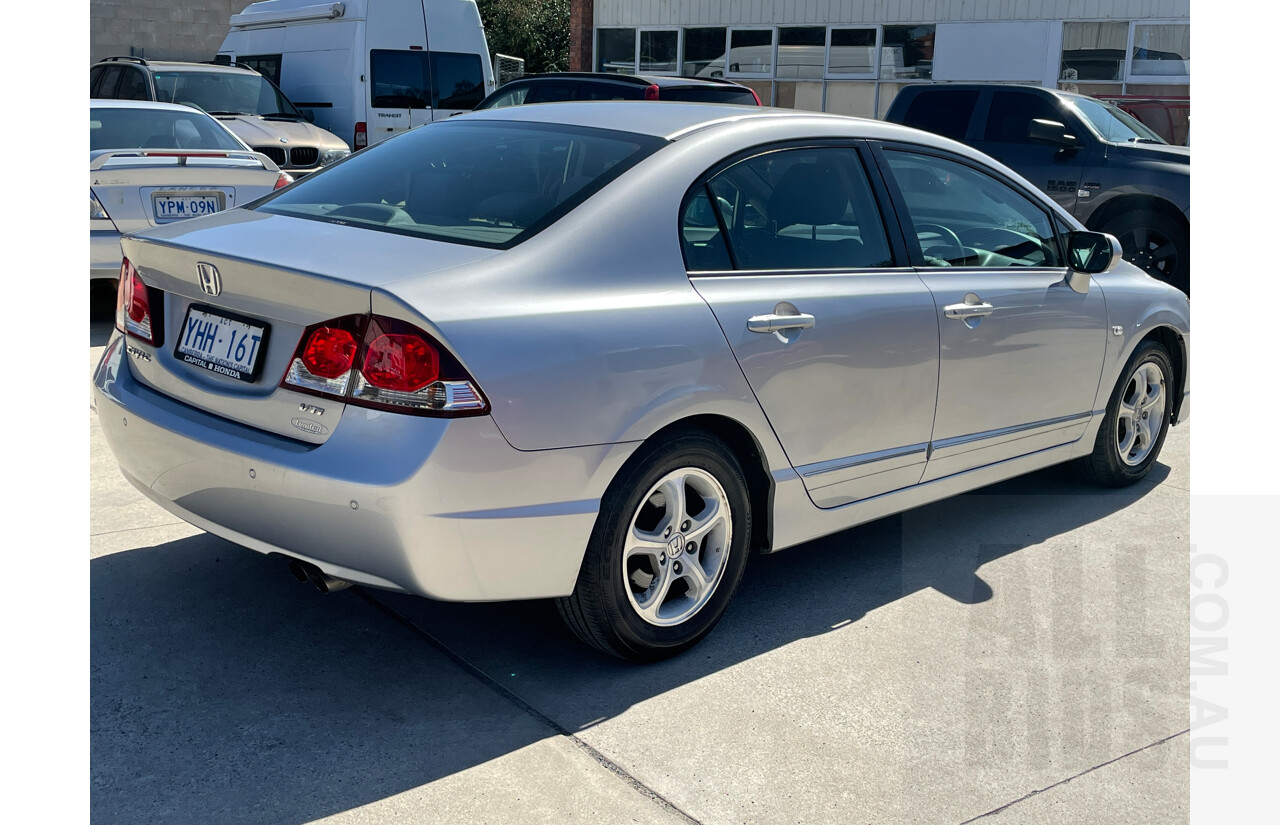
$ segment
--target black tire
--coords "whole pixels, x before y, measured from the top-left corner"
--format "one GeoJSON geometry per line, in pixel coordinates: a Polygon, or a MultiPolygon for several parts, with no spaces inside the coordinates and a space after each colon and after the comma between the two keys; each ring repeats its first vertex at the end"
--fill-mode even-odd
{"type": "Polygon", "coordinates": [[[1086,479],[1096,484],[1112,487],[1128,486],[1144,478],[1156,461],[1171,424],[1173,405],[1174,375],[1169,355],[1161,345],[1151,340],[1141,344],[1129,359],[1111,396],[1091,454],[1077,461],[1077,468],[1086,479]],[[1148,385],[1152,367],[1160,372],[1162,401],[1158,414],[1158,429],[1146,448],[1140,449],[1141,437],[1133,439],[1134,447],[1125,455],[1121,446],[1138,431],[1154,425],[1157,411],[1153,405],[1137,428],[1133,427],[1133,416],[1127,412],[1138,392],[1140,382],[1148,385]],[[1122,405],[1126,407],[1126,414],[1121,414],[1122,405]]]}
{"type": "MultiPolygon", "coordinates": [[[[658,661],[679,654],[701,641],[721,618],[740,581],[747,562],[752,524],[749,492],[738,460],[719,440],[701,431],[684,431],[660,443],[648,447],[617,476],[601,501],[601,509],[572,595],[556,600],[561,616],[572,631],[585,642],[613,656],[640,662],[658,661]],[[728,533],[707,533],[707,543],[686,554],[679,550],[657,555],[671,584],[649,600],[655,613],[662,607],[686,605],[693,613],[683,618],[675,607],[671,625],[657,626],[641,615],[640,600],[661,577],[653,559],[637,554],[628,561],[624,557],[633,521],[640,527],[642,518],[653,520],[655,537],[660,534],[670,508],[652,507],[655,500],[666,502],[654,485],[687,472],[691,481],[705,486],[707,477],[714,479],[729,511],[721,520],[728,525],[728,533]],[[703,603],[692,596],[695,587],[676,575],[682,568],[691,579],[692,568],[681,565],[699,564],[705,576],[707,563],[714,563],[717,577],[700,592],[710,592],[703,603]],[[686,591],[683,595],[676,589],[683,585],[686,591]]],[[[690,504],[681,513],[702,506],[689,518],[693,527],[714,496],[704,499],[683,481],[679,482],[690,504]]],[[[672,540],[684,543],[677,529],[672,540]]]]}
{"type": "Polygon", "coordinates": [[[1172,214],[1153,210],[1133,210],[1117,216],[1102,227],[1101,231],[1114,235],[1121,243],[1125,260],[1143,269],[1154,277],[1190,294],[1189,253],[1189,228],[1172,214]]]}

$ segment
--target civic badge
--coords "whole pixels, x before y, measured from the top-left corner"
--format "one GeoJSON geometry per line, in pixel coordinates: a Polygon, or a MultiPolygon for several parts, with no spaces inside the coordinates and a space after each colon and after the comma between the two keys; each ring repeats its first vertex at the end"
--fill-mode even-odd
{"type": "Polygon", "coordinates": [[[208,263],[200,262],[196,264],[201,288],[204,293],[212,297],[219,296],[221,289],[221,280],[219,270],[213,265],[208,263]]]}

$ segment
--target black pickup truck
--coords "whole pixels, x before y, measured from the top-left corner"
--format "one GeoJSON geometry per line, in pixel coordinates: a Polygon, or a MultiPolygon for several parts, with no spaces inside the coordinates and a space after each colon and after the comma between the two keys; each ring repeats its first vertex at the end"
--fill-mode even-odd
{"type": "Polygon", "coordinates": [[[1135,118],[1112,105],[1086,96],[1038,87],[997,84],[910,85],[898,93],[884,119],[961,141],[999,160],[1050,195],[1090,229],[1109,233],[1120,239],[1125,259],[1189,294],[1189,208],[1190,148],[1169,145],[1135,118]]]}

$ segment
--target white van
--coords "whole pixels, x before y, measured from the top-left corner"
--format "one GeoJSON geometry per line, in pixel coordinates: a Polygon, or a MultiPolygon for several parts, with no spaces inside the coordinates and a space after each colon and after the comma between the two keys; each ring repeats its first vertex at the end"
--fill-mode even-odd
{"type": "Polygon", "coordinates": [[[354,150],[431,121],[469,110],[496,87],[482,24],[475,0],[348,0],[318,4],[312,0],[265,0],[251,4],[230,19],[230,30],[218,53],[219,60],[251,67],[272,80],[320,126],[348,140],[354,150]]]}

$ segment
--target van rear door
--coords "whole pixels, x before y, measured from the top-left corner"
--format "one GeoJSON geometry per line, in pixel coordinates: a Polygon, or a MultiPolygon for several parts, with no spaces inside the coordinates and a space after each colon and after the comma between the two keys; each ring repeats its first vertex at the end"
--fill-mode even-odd
{"type": "Polygon", "coordinates": [[[369,143],[373,144],[431,120],[431,98],[430,65],[427,51],[414,49],[369,49],[369,114],[368,133],[369,143]]]}

